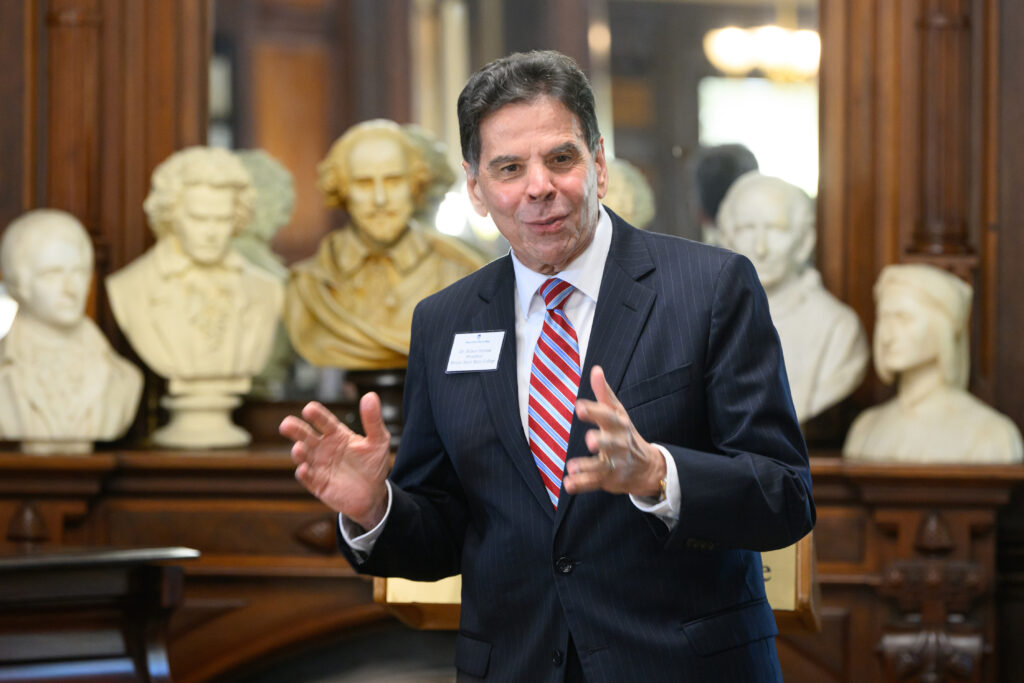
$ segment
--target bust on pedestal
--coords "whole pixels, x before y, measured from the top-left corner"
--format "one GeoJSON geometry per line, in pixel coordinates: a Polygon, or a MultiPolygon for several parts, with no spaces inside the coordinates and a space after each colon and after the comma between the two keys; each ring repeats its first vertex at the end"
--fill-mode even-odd
{"type": "Polygon", "coordinates": [[[854,460],[912,463],[1018,463],[1024,456],[1020,431],[1012,421],[968,393],[969,365],[968,343],[972,288],[953,274],[932,266],[920,264],[888,265],[880,275],[874,289],[877,311],[873,348],[876,372],[885,383],[897,382],[896,397],[857,416],[843,446],[844,457],[854,460]]]}
{"type": "Polygon", "coordinates": [[[853,392],[864,378],[868,361],[868,346],[865,333],[856,312],[824,289],[819,272],[809,264],[816,241],[813,209],[809,198],[801,189],[783,180],[751,171],[738,178],[727,191],[718,213],[718,233],[722,245],[746,256],[752,261],[767,295],[772,320],[779,334],[796,414],[801,424],[821,413],[853,392]]]}
{"type": "Polygon", "coordinates": [[[287,288],[284,319],[292,344],[300,355],[314,365],[355,370],[402,369],[407,363],[413,307],[421,300],[482,266],[484,259],[456,239],[421,227],[411,218],[431,178],[420,152],[393,121],[373,120],[355,125],[333,144],[325,160],[319,165],[320,185],[329,205],[345,208],[351,225],[330,233],[321,243],[315,256],[293,265],[287,288]]]}
{"type": "Polygon", "coordinates": [[[160,402],[170,413],[170,423],[153,433],[153,442],[164,447],[187,448],[236,447],[249,443],[250,435],[231,421],[231,413],[251,386],[251,378],[263,368],[270,353],[283,296],[281,282],[250,263],[231,247],[230,240],[249,222],[255,194],[249,173],[232,153],[220,149],[195,147],[176,152],[156,168],[144,208],[158,242],[140,257],[106,279],[108,295],[117,322],[140,357],[156,373],[168,379],[168,394],[160,402]]]}
{"type": "Polygon", "coordinates": [[[91,453],[94,441],[109,441],[124,435],[135,416],[142,388],[142,372],[115,352],[94,322],[83,313],[93,273],[93,247],[87,232],[74,216],[59,210],[39,209],[22,215],[7,227],[0,242],[0,266],[6,287],[19,307],[8,334],[0,339],[0,439],[19,440],[23,451],[30,453],[91,453]]]}

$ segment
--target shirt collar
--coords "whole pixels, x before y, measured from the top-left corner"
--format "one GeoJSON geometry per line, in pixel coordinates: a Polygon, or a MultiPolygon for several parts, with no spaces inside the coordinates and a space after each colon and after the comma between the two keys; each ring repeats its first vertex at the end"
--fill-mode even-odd
{"type": "MultiPolygon", "coordinates": [[[[599,216],[593,239],[586,249],[555,276],[571,284],[579,291],[596,302],[600,287],[612,237],[612,229],[611,220],[604,207],[600,205],[599,216]]],[[[539,273],[528,268],[511,252],[515,276],[518,299],[524,318],[528,317],[532,300],[545,281],[552,276],[539,273]]]]}
{"type": "MultiPolygon", "coordinates": [[[[342,275],[349,276],[359,269],[374,252],[358,235],[354,226],[350,225],[336,232],[336,236],[332,238],[332,246],[329,260],[336,264],[342,275]]],[[[416,224],[412,221],[410,226],[398,241],[381,252],[391,263],[398,272],[404,274],[416,267],[431,251],[430,244],[416,224]]]]}

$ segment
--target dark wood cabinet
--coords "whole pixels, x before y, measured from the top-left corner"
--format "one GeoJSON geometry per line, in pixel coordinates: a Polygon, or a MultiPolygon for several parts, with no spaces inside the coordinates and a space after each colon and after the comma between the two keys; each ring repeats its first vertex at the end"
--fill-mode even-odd
{"type": "MultiPolygon", "coordinates": [[[[167,637],[170,670],[177,681],[206,681],[303,648],[310,643],[338,639],[370,625],[395,620],[374,598],[371,580],[356,575],[335,548],[336,517],[294,482],[291,463],[284,449],[248,452],[115,452],[83,457],[37,457],[0,453],[0,548],[4,553],[55,552],[71,547],[130,547],[185,546],[197,549],[202,556],[183,564],[182,602],[169,621],[167,637]]],[[[1024,619],[1024,589],[1019,564],[1024,555],[1024,525],[1015,492],[1024,480],[1024,466],[912,466],[856,464],[830,454],[811,458],[818,515],[815,539],[822,608],[820,633],[784,632],[777,642],[787,682],[938,681],[1020,681],[1016,655],[1004,645],[1024,619]]]]}

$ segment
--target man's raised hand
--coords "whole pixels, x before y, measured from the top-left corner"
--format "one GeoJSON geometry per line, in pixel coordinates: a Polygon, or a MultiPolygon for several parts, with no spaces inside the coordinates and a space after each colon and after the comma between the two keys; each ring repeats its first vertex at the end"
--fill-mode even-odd
{"type": "Polygon", "coordinates": [[[390,436],[383,423],[380,398],[372,392],[363,396],[360,402],[360,416],[367,435],[362,436],[349,429],[319,402],[310,402],[302,409],[302,418],[288,415],[278,428],[281,435],[292,441],[291,458],[296,465],[295,478],[308,490],[328,506],[368,530],[376,526],[383,518],[387,505],[387,491],[385,481],[387,475],[390,436]]]}
{"type": "Polygon", "coordinates": [[[588,449],[595,456],[574,458],[567,463],[567,474],[563,483],[567,492],[574,494],[601,489],[614,493],[628,493],[639,496],[655,496],[661,493],[660,481],[664,478],[666,466],[663,456],[657,448],[643,439],[609,385],[600,366],[593,366],[590,378],[596,401],[578,400],[576,406],[576,414],[581,420],[595,424],[598,428],[587,431],[585,439],[588,449]]]}

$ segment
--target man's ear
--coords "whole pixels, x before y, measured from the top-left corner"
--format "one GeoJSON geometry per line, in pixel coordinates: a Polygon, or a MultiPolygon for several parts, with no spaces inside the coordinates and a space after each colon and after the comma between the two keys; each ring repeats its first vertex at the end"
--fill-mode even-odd
{"type": "Polygon", "coordinates": [[[595,165],[597,173],[597,195],[599,199],[606,197],[608,186],[608,170],[603,141],[603,136],[599,141],[597,152],[595,156],[595,165]]]}
{"type": "Polygon", "coordinates": [[[478,182],[477,174],[473,172],[468,162],[463,160],[462,164],[467,177],[467,193],[471,203],[478,214],[485,218],[489,213],[487,206],[483,199],[482,191],[478,182]]]}

